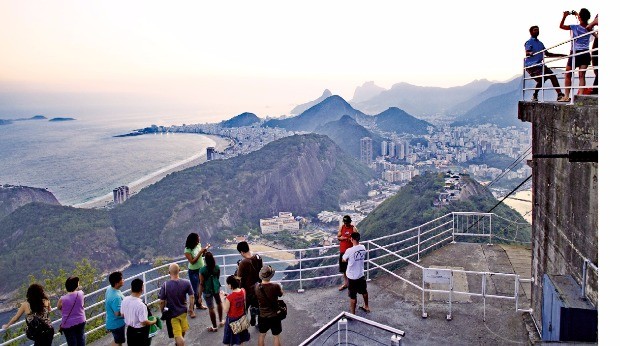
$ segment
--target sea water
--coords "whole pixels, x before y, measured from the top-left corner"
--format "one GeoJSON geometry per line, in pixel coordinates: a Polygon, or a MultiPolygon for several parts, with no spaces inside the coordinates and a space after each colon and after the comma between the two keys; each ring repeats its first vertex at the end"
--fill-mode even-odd
{"type": "Polygon", "coordinates": [[[194,134],[154,134],[131,137],[113,137],[155,124],[160,125],[180,125],[184,123],[204,123],[206,119],[192,118],[151,116],[147,114],[140,115],[90,116],[74,116],[77,120],[71,121],[51,122],[47,120],[14,121],[11,125],[0,125],[0,184],[7,184],[46,188],[64,205],[72,205],[82,203],[112,192],[113,188],[131,183],[162,168],[196,155],[215,143],[204,135],[194,134]]]}

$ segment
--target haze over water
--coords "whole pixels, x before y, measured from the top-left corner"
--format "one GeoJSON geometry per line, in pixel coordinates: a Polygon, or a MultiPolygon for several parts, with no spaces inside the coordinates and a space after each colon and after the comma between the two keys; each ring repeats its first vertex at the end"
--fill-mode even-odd
{"type": "Polygon", "coordinates": [[[213,141],[202,135],[190,134],[147,135],[132,137],[116,138],[112,136],[130,132],[135,129],[146,127],[152,124],[163,125],[204,122],[209,120],[197,117],[163,117],[150,114],[133,115],[88,116],[75,115],[76,121],[52,122],[45,120],[17,121],[9,125],[0,126],[0,184],[22,185],[45,188],[52,192],[62,204],[69,205],[81,203],[108,193],[116,186],[126,185],[160,169],[203,152],[207,146],[214,145],[213,141]]]}

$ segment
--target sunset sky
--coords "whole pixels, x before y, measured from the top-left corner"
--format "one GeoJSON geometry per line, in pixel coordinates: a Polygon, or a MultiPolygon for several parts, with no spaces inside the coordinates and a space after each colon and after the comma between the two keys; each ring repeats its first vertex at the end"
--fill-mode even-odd
{"type": "MultiPolygon", "coordinates": [[[[317,98],[327,88],[349,100],[356,87],[369,80],[387,89],[399,81],[417,85],[446,87],[462,85],[477,79],[504,81],[522,72],[523,43],[529,38],[528,27],[535,24],[541,27],[540,39],[549,47],[569,38],[569,33],[558,28],[564,10],[579,10],[585,3],[595,17],[600,7],[599,1],[538,1],[528,5],[515,1],[381,1],[221,1],[217,2],[197,1],[170,2],[154,1],[64,1],[0,0],[0,90],[21,90],[85,92],[126,92],[160,96],[173,103],[187,104],[220,114],[222,118],[250,110],[260,116],[286,114],[296,105],[317,98]]],[[[566,53],[568,49],[565,45],[556,51],[566,53]]]]}

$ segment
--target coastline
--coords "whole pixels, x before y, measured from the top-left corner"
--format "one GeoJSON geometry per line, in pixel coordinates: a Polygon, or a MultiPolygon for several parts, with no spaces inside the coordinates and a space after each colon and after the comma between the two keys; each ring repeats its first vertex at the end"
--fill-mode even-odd
{"type": "MultiPolygon", "coordinates": [[[[175,172],[198,165],[205,162],[206,155],[204,150],[201,151],[184,160],[179,161],[148,174],[128,184],[130,193],[130,197],[138,192],[142,189],[162,179],[169,174],[175,172]]],[[[89,201],[72,205],[73,207],[80,208],[102,208],[113,202],[113,195],[111,191],[110,193],[95,198],[89,201]]],[[[229,139],[215,135],[205,135],[214,142],[216,151],[222,152],[232,145],[229,139]]]]}
{"type": "Polygon", "coordinates": [[[518,191],[512,198],[506,198],[503,203],[507,205],[516,211],[520,214],[531,224],[532,222],[532,213],[530,212],[532,208],[532,190],[518,191]]]}
{"type": "MultiPolygon", "coordinates": [[[[295,254],[290,252],[285,251],[269,246],[261,244],[250,244],[251,250],[254,253],[260,253],[264,256],[273,258],[279,260],[283,260],[288,261],[288,265],[294,265],[298,263],[295,258],[295,254]],[[269,252],[270,253],[262,254],[265,252],[269,252]],[[277,252],[270,252],[272,251],[279,251],[277,252]]],[[[236,252],[236,244],[230,244],[220,247],[224,249],[235,250],[236,252]]]]}

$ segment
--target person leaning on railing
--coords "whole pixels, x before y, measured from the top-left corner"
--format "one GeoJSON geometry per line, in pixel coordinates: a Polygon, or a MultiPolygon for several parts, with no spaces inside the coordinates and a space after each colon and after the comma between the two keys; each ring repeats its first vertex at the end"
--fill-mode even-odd
{"type": "Polygon", "coordinates": [[[530,76],[535,77],[536,85],[532,99],[533,103],[538,101],[538,93],[543,85],[543,73],[545,81],[551,79],[552,85],[556,88],[557,96],[557,100],[561,102],[565,95],[561,91],[559,83],[556,77],[551,69],[543,64],[543,55],[549,57],[564,57],[567,55],[548,52],[543,43],[538,39],[539,33],[539,26],[532,26],[529,30],[531,37],[525,44],[525,49],[526,57],[524,63],[526,70],[530,76]]]}
{"type": "MultiPolygon", "coordinates": [[[[589,32],[587,28],[590,17],[590,13],[586,8],[582,8],[579,13],[566,11],[563,12],[563,16],[560,25],[561,30],[571,30],[571,37],[580,37],[573,40],[571,50],[571,56],[567,61],[565,81],[565,93],[566,95],[562,101],[570,101],[570,91],[572,83],[572,73],[571,73],[574,58],[574,63],[575,69],[579,68],[579,86],[582,87],[586,85],[585,78],[587,68],[590,63],[591,57],[589,52],[589,43],[592,35],[579,36],[583,35],[589,32]],[[565,25],[566,17],[570,14],[576,15],[580,25],[565,25]]],[[[581,88],[576,94],[583,94],[584,92],[581,88]]]]}

